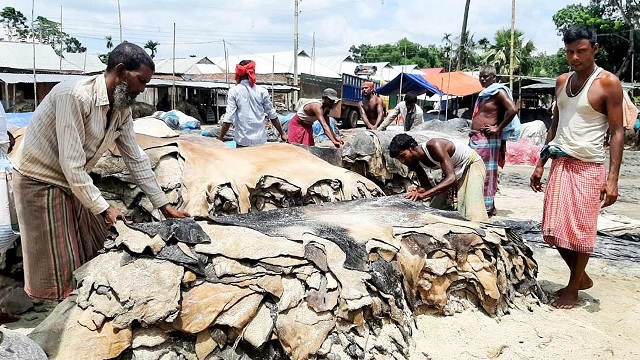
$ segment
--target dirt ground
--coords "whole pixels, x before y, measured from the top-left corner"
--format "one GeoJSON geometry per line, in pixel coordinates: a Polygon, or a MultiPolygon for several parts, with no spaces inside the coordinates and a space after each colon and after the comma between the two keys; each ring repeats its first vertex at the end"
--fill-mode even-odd
{"type": "MultiPolygon", "coordinates": [[[[578,307],[571,310],[556,310],[546,305],[535,308],[531,312],[514,309],[512,313],[498,320],[490,318],[480,311],[470,311],[449,317],[419,316],[417,320],[417,332],[413,335],[417,345],[412,358],[423,359],[640,359],[640,349],[636,346],[640,329],[640,263],[591,258],[586,270],[594,281],[594,288],[580,292],[578,307]]],[[[542,220],[543,194],[535,194],[528,186],[533,166],[507,166],[501,173],[500,191],[496,199],[496,205],[499,211],[497,219],[542,220]]],[[[606,212],[638,219],[640,212],[640,185],[637,180],[640,173],[640,152],[625,152],[619,183],[620,199],[606,212]]],[[[566,284],[570,272],[556,251],[547,247],[534,247],[535,257],[539,265],[539,281],[543,289],[550,294],[566,284]]]]}
{"type": "MultiPolygon", "coordinates": [[[[594,288],[581,292],[578,306],[571,310],[556,310],[544,304],[529,311],[516,309],[500,319],[494,319],[479,311],[470,311],[447,317],[420,315],[415,322],[417,326],[413,337],[416,345],[411,354],[411,359],[574,359],[640,359],[640,351],[636,344],[640,330],[640,264],[628,262],[593,258],[586,269],[594,281],[594,288]]],[[[535,194],[528,188],[529,180],[533,168],[529,166],[508,166],[501,173],[500,190],[495,202],[499,210],[497,219],[540,220],[542,215],[543,194],[535,194]]],[[[640,152],[626,152],[620,182],[620,197],[617,203],[606,210],[610,213],[638,219],[640,212],[640,185],[637,181],[640,174],[640,152]]],[[[550,294],[565,284],[570,273],[555,250],[544,247],[534,247],[535,257],[539,265],[539,281],[543,289],[550,294]]],[[[23,320],[5,326],[26,334],[44,319],[52,307],[51,303],[37,306],[35,311],[23,315],[23,320]]]]}

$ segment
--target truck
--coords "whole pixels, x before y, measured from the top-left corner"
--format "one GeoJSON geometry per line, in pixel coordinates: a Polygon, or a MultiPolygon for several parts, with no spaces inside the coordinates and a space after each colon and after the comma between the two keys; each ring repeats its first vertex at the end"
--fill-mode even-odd
{"type": "Polygon", "coordinates": [[[301,74],[300,83],[300,98],[312,98],[320,99],[324,89],[328,88],[332,88],[336,90],[341,99],[338,106],[333,109],[330,116],[341,122],[343,128],[356,128],[360,119],[360,115],[358,107],[358,103],[363,100],[362,91],[362,84],[367,81],[373,81],[375,90],[380,86],[379,81],[370,80],[357,76],[343,73],[340,79],[317,76],[305,74],[301,74]]]}

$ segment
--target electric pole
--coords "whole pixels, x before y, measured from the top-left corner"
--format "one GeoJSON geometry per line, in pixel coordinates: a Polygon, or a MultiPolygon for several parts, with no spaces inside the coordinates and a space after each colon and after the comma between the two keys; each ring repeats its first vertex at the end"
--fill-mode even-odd
{"type": "Polygon", "coordinates": [[[513,84],[514,62],[514,39],[515,27],[516,5],[516,0],[512,0],[512,12],[511,29],[511,33],[510,56],[510,87],[511,91],[514,91],[513,84]]]}
{"type": "Polygon", "coordinates": [[[118,11],[119,21],[119,25],[120,43],[122,43],[123,42],[122,27],[121,11],[120,4],[120,0],[117,0],[118,11]]]}
{"type": "MultiPolygon", "coordinates": [[[[300,0],[294,0],[294,59],[294,86],[298,86],[298,41],[299,35],[298,30],[299,8],[299,4],[300,0]]],[[[298,92],[294,90],[294,103],[296,103],[298,99],[298,92]]]]}

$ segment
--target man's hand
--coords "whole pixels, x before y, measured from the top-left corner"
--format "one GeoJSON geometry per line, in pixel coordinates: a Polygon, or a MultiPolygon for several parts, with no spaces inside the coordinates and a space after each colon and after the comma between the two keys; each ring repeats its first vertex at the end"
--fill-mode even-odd
{"type": "Polygon", "coordinates": [[[481,131],[487,134],[493,135],[498,134],[501,132],[499,126],[495,125],[483,125],[481,129],[481,131]]]}
{"type": "Polygon", "coordinates": [[[412,188],[405,194],[405,198],[415,201],[422,200],[428,197],[426,190],[423,188],[412,188]]]}
{"type": "Polygon", "coordinates": [[[163,215],[167,218],[184,218],[191,217],[189,216],[191,215],[186,212],[175,209],[175,208],[168,204],[166,204],[159,209],[163,215]]]}
{"type": "Polygon", "coordinates": [[[542,186],[541,181],[544,171],[544,167],[540,166],[537,166],[531,176],[530,181],[530,185],[531,189],[535,192],[542,192],[543,190],[542,186]]]}
{"type": "Polygon", "coordinates": [[[333,143],[336,148],[340,148],[344,143],[342,139],[338,138],[336,138],[333,142],[333,143]]]}
{"type": "Polygon", "coordinates": [[[378,127],[374,125],[369,129],[374,131],[378,130],[378,127]]]}
{"type": "Polygon", "coordinates": [[[121,211],[111,206],[109,208],[105,210],[102,214],[103,218],[104,218],[106,227],[109,228],[113,227],[118,219],[125,221],[125,223],[130,224],[133,222],[126,220],[124,216],[121,211]]]}
{"type": "Polygon", "coordinates": [[[603,201],[602,208],[607,207],[615,203],[618,197],[618,187],[617,180],[607,179],[602,185],[600,191],[600,200],[603,201]]]}
{"type": "Polygon", "coordinates": [[[288,142],[288,135],[284,133],[281,136],[281,140],[286,143],[288,142]]]}

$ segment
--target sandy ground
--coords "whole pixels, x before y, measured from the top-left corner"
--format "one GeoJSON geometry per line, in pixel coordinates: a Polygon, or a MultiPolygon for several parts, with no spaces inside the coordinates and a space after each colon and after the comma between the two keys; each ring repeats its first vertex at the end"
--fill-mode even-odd
{"type": "MultiPolygon", "coordinates": [[[[636,345],[640,332],[640,264],[593,258],[586,269],[595,282],[594,288],[581,292],[578,306],[571,310],[556,310],[543,304],[531,311],[516,309],[500,319],[491,318],[480,311],[469,311],[449,317],[422,315],[417,317],[414,338],[416,345],[411,354],[411,359],[636,359],[640,359],[640,350],[636,345]]],[[[543,195],[534,193],[528,188],[529,178],[533,168],[528,166],[508,166],[501,174],[500,190],[495,202],[499,210],[497,219],[540,220],[542,215],[543,195]]],[[[607,210],[611,213],[637,218],[640,211],[640,188],[636,180],[640,174],[640,152],[627,152],[621,173],[619,201],[607,210]]],[[[534,252],[539,265],[539,281],[543,289],[550,294],[567,283],[569,271],[555,250],[544,247],[535,247],[534,252]]],[[[45,318],[52,307],[50,303],[36,306],[36,311],[25,314],[20,322],[5,325],[26,334],[45,318]]]]}
{"type": "MultiPolygon", "coordinates": [[[[499,320],[490,318],[480,311],[470,311],[448,317],[418,316],[414,338],[417,346],[411,357],[417,359],[634,359],[640,359],[640,350],[637,345],[640,332],[640,263],[591,258],[586,270],[594,280],[594,288],[580,292],[578,306],[571,310],[556,310],[544,304],[530,312],[516,309],[499,320]]],[[[534,193],[528,188],[529,178],[533,170],[531,166],[507,166],[501,174],[500,190],[495,203],[499,211],[497,219],[542,220],[543,195],[534,193]]],[[[619,184],[620,197],[617,203],[606,210],[610,213],[638,219],[640,212],[640,187],[637,182],[640,171],[640,152],[626,152],[619,184]]],[[[550,294],[565,285],[569,276],[569,271],[556,250],[545,247],[534,247],[535,257],[539,265],[539,281],[543,289],[550,294]]]]}

